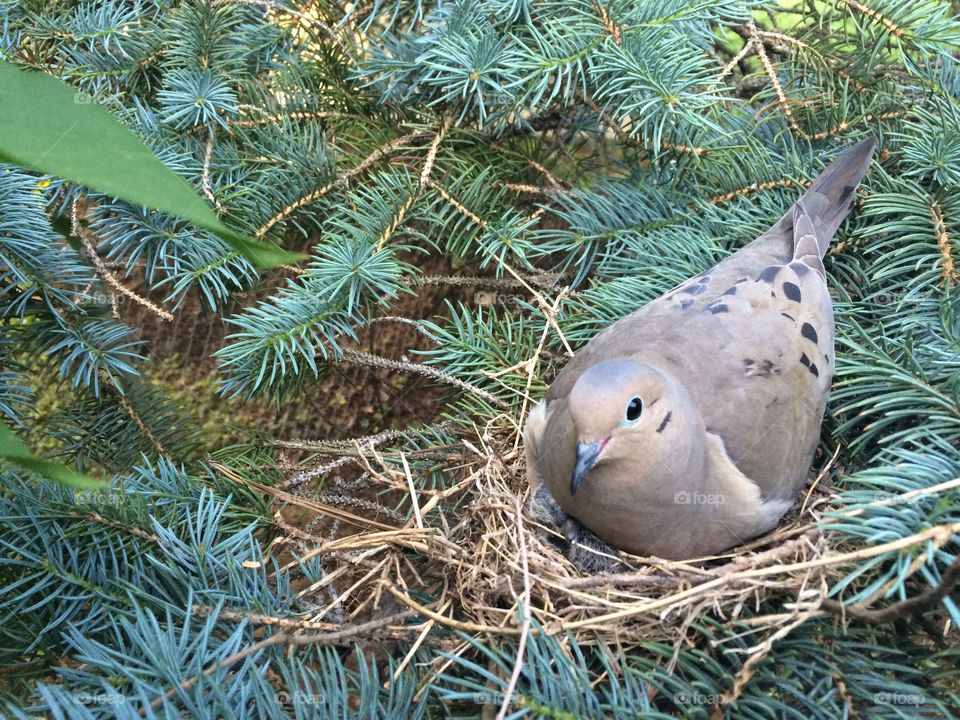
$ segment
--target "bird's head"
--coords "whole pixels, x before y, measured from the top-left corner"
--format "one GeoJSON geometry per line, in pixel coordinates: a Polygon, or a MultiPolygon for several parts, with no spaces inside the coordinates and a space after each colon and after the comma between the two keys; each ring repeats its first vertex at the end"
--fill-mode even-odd
{"type": "Polygon", "coordinates": [[[688,439],[685,435],[691,421],[688,398],[682,388],[674,381],[655,369],[632,360],[618,359],[599,362],[584,371],[573,386],[568,399],[570,415],[577,434],[576,459],[570,482],[570,494],[575,495],[593,468],[619,462],[626,463],[639,475],[648,475],[650,470],[661,464],[665,453],[684,452],[688,439]]]}

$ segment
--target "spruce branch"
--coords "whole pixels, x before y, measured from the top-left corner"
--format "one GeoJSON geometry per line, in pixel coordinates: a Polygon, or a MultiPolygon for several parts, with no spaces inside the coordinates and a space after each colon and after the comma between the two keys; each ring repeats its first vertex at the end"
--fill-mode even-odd
{"type": "MultiPolygon", "coordinates": [[[[387,631],[415,614],[412,610],[406,610],[393,615],[367,622],[345,627],[338,630],[324,633],[298,634],[285,629],[246,647],[242,650],[212,664],[204,670],[203,675],[194,676],[183,681],[178,687],[169,689],[166,694],[153,700],[148,707],[155,709],[161,707],[164,701],[173,699],[178,693],[188,690],[201,680],[203,676],[210,676],[219,670],[227,668],[270,647],[279,645],[292,646],[314,645],[319,646],[340,645],[359,637],[368,637],[387,631]]],[[[147,716],[147,708],[143,708],[139,714],[147,716]]]]}
{"type": "MultiPolygon", "coordinates": [[[[797,187],[798,182],[790,178],[783,178],[781,179],[768,181],[760,183],[753,183],[748,186],[739,188],[707,198],[705,202],[712,205],[716,205],[726,203],[739,198],[773,189],[782,188],[790,189],[797,187]]],[[[800,181],[799,185],[805,188],[810,186],[810,181],[800,181]]]]}
{"type": "Polygon", "coordinates": [[[881,24],[893,35],[902,41],[906,39],[906,34],[903,29],[898,26],[891,20],[876,10],[865,5],[855,0],[843,0],[847,6],[872,20],[881,24]]]}
{"type": "Polygon", "coordinates": [[[338,175],[335,180],[299,198],[285,207],[255,231],[256,237],[261,239],[278,223],[284,220],[299,209],[315,202],[333,190],[346,185],[354,178],[364,172],[387,155],[426,136],[424,132],[413,132],[391,140],[377,148],[362,161],[354,167],[338,175]]]}
{"type": "MultiPolygon", "coordinates": [[[[395,527],[372,518],[366,517],[344,510],[336,505],[316,501],[306,497],[288,492],[278,487],[264,484],[246,478],[222,464],[215,461],[208,461],[207,464],[210,468],[242,485],[249,487],[267,496],[273,497],[288,504],[301,507],[316,513],[321,513],[360,528],[376,527],[388,532],[393,531],[395,527]]],[[[324,548],[317,552],[328,550],[324,548]]]]}
{"type": "Polygon", "coordinates": [[[214,206],[219,214],[223,214],[225,209],[213,193],[210,184],[210,166],[215,140],[215,128],[211,124],[205,146],[201,177],[201,190],[205,196],[214,206]]]}
{"type": "Polygon", "coordinates": [[[159,455],[163,457],[170,457],[170,455],[161,442],[128,401],[124,394],[111,384],[107,385],[108,390],[114,397],[117,403],[137,428],[144,436],[159,455]]]}
{"type": "Polygon", "coordinates": [[[380,252],[397,231],[404,221],[408,212],[411,208],[417,199],[417,193],[410,193],[405,200],[398,208],[387,226],[376,240],[374,249],[374,253],[380,252]]]}
{"type": "Polygon", "coordinates": [[[233,611],[206,605],[193,604],[190,609],[199,617],[215,616],[219,619],[240,623],[245,623],[256,626],[278,627],[289,632],[312,630],[329,631],[334,631],[338,629],[338,624],[334,623],[293,619],[285,617],[273,616],[261,613],[233,611]]]}
{"type": "Polygon", "coordinates": [[[766,51],[755,23],[751,20],[746,24],[751,37],[751,45],[759,58],[776,95],[778,103],[785,116],[790,127],[797,135],[809,140],[811,136],[799,126],[794,116],[790,101],[787,98],[776,71],[766,51]]]}
{"type": "Polygon", "coordinates": [[[369,326],[384,323],[396,323],[408,326],[414,329],[420,335],[432,342],[436,342],[434,336],[423,326],[422,322],[399,316],[381,316],[370,318],[367,324],[369,326]]]}
{"type": "Polygon", "coordinates": [[[937,200],[933,200],[929,208],[930,216],[934,226],[934,231],[938,248],[942,259],[942,265],[941,276],[944,289],[948,290],[955,286],[960,279],[955,269],[951,243],[942,206],[937,200]]]}
{"type": "Polygon", "coordinates": [[[139,528],[107,518],[95,511],[88,512],[71,512],[70,515],[102,525],[105,527],[119,530],[124,533],[154,543],[160,542],[157,535],[143,531],[139,528]]]}
{"type": "Polygon", "coordinates": [[[744,45],[721,70],[718,79],[723,79],[728,75],[746,58],[753,52],[753,45],[755,41],[755,37],[748,37],[744,45]]]}
{"type": "Polygon", "coordinates": [[[837,615],[875,624],[891,623],[909,616],[917,615],[937,606],[947,597],[960,582],[960,558],[958,556],[942,575],[939,584],[918,595],[883,608],[864,607],[857,604],[846,605],[841,601],[825,598],[821,604],[823,608],[837,615]]]}
{"type": "Polygon", "coordinates": [[[343,467],[350,464],[359,462],[357,457],[349,456],[344,456],[334,460],[311,467],[304,468],[280,485],[283,489],[290,490],[295,490],[301,487],[307,482],[314,478],[323,476],[338,468],[343,467]]]}
{"type": "Polygon", "coordinates": [[[523,288],[529,285],[545,290],[552,288],[562,277],[555,273],[541,273],[531,276],[525,276],[520,279],[470,276],[443,276],[422,274],[414,275],[405,278],[405,282],[411,287],[426,286],[475,287],[486,287],[506,290],[523,288]]]}
{"type": "Polygon", "coordinates": [[[93,244],[85,232],[80,237],[87,255],[97,269],[98,273],[107,285],[120,294],[130,299],[137,304],[147,309],[162,320],[168,322],[172,322],[175,316],[159,307],[150,301],[138,295],[122,284],[109,269],[99,256],[93,244]]]}
{"type": "Polygon", "coordinates": [[[508,409],[508,404],[486,391],[468,382],[455,377],[438,369],[425,365],[406,362],[386,358],[362,351],[346,349],[342,350],[342,360],[347,363],[363,367],[380,368],[421,375],[453,386],[477,396],[491,405],[500,409],[508,409]]]}
{"type": "Polygon", "coordinates": [[[502,183],[502,186],[514,192],[542,196],[549,199],[562,192],[554,187],[541,187],[519,183],[502,183]]]}
{"type": "Polygon", "coordinates": [[[238,109],[242,112],[251,110],[258,113],[258,117],[241,120],[234,120],[229,123],[229,128],[253,128],[266,124],[280,124],[287,120],[304,121],[330,120],[356,118],[353,114],[334,111],[317,111],[313,112],[299,111],[276,113],[272,113],[262,107],[247,105],[239,105],[238,109]]]}
{"type": "Polygon", "coordinates": [[[431,143],[419,177],[419,192],[421,193],[428,187],[440,146],[453,124],[453,119],[449,116],[442,119],[441,126],[435,135],[431,143]]]}
{"type": "Polygon", "coordinates": [[[613,133],[621,144],[627,147],[634,147],[657,150],[671,150],[700,157],[707,152],[706,148],[689,146],[681,144],[675,144],[667,142],[662,142],[657,145],[648,140],[641,142],[634,139],[632,128],[625,128],[603,109],[590,97],[586,95],[582,95],[584,102],[613,133]]]}
{"type": "MultiPolygon", "coordinates": [[[[147,309],[162,320],[169,322],[174,319],[173,315],[132,291],[120,282],[100,257],[90,237],[89,231],[83,226],[78,217],[78,196],[71,205],[71,231],[76,237],[80,238],[87,255],[96,268],[99,275],[113,290],[130,299],[137,304],[147,309]]],[[[115,303],[112,311],[117,314],[115,303]]]]}
{"type": "Polygon", "coordinates": [[[300,440],[289,440],[269,439],[269,444],[276,447],[314,452],[324,452],[328,453],[351,452],[359,445],[361,451],[371,449],[382,443],[404,438],[404,431],[391,429],[371,435],[343,440],[324,440],[320,441],[300,440]]]}
{"type": "Polygon", "coordinates": [[[554,191],[561,192],[569,191],[569,186],[561,181],[547,168],[540,162],[526,155],[506,146],[502,143],[494,143],[493,147],[499,151],[510,156],[517,157],[521,159],[529,165],[535,171],[543,175],[554,191]]]}
{"type": "Polygon", "coordinates": [[[488,225],[486,221],[466,207],[455,198],[439,183],[432,180],[428,180],[428,185],[439,193],[442,198],[461,214],[482,229],[485,229],[488,225]]]}

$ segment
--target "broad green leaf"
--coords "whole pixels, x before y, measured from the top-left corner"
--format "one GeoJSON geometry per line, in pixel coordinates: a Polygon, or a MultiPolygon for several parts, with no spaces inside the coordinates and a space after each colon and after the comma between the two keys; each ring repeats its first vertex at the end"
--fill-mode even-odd
{"type": "Polygon", "coordinates": [[[170,170],[128,129],[111,114],[62,81],[44,73],[26,71],[13,64],[0,61],[0,160],[66,179],[137,205],[152,208],[175,215],[213,232],[257,266],[270,267],[303,259],[302,255],[287,252],[276,246],[252,240],[224,226],[204,200],[197,194],[187,181],[170,170]]]}
{"type": "Polygon", "coordinates": [[[22,441],[4,424],[0,422],[0,458],[31,472],[51,480],[80,489],[93,489],[102,487],[105,483],[89,477],[74,470],[65,465],[40,458],[33,455],[22,441]]]}

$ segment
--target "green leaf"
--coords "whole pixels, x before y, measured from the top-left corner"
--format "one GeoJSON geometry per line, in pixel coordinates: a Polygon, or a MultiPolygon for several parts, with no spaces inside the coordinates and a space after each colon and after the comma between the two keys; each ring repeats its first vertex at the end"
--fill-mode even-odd
{"type": "Polygon", "coordinates": [[[43,73],[25,71],[10,63],[0,62],[0,160],[66,179],[135,204],[152,208],[175,215],[213,232],[257,266],[271,267],[304,259],[302,255],[288,252],[276,246],[252,240],[224,226],[207,204],[184,179],[167,168],[137,137],[111,114],[59,79],[43,73]]]}
{"type": "Polygon", "coordinates": [[[42,459],[33,455],[22,441],[4,424],[0,422],[0,458],[36,474],[59,483],[80,489],[94,489],[102,487],[105,483],[78,472],[62,464],[42,459]]]}

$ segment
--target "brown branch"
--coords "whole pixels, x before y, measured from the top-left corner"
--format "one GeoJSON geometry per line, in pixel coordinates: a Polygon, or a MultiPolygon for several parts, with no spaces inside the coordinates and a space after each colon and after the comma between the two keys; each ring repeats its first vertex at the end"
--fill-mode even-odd
{"type": "Polygon", "coordinates": [[[452,385],[482,398],[492,405],[501,409],[505,409],[509,407],[506,403],[490,393],[468,382],[455,377],[436,368],[422,364],[405,362],[386,358],[362,351],[352,350],[343,350],[342,360],[347,363],[359,366],[374,367],[418,374],[452,385]]]}
{"type": "Polygon", "coordinates": [[[278,627],[287,631],[308,630],[335,631],[339,625],[333,623],[299,620],[268,615],[252,612],[244,612],[222,609],[218,612],[216,607],[194,604],[191,609],[198,617],[206,617],[215,614],[218,619],[236,622],[245,622],[255,625],[278,627]]]}
{"type": "Polygon", "coordinates": [[[533,276],[526,276],[521,280],[506,278],[494,278],[471,276],[414,275],[404,278],[406,284],[411,287],[424,286],[482,287],[498,289],[518,289],[523,288],[528,284],[547,290],[553,288],[564,276],[554,273],[543,272],[533,276]]]}
{"type": "Polygon", "coordinates": [[[907,37],[905,31],[888,18],[876,10],[860,3],[855,0],[844,0],[847,6],[856,11],[881,24],[896,37],[900,40],[904,40],[907,37]]]}
{"type": "Polygon", "coordinates": [[[428,180],[429,186],[435,189],[447,203],[482,229],[486,229],[488,223],[457,200],[440,184],[432,180],[428,180]]]}
{"type": "Polygon", "coordinates": [[[376,253],[381,251],[389,239],[394,235],[417,198],[417,192],[412,192],[397,210],[390,222],[389,226],[384,229],[377,241],[377,243],[373,252],[376,253]]]}
{"type": "Polygon", "coordinates": [[[132,535],[141,539],[156,543],[159,543],[159,537],[129,524],[129,523],[112,520],[94,511],[89,512],[67,512],[69,516],[91,521],[102,525],[113,530],[118,531],[132,535]]]}
{"type": "Polygon", "coordinates": [[[939,604],[960,582],[960,558],[958,556],[942,576],[939,585],[917,596],[880,609],[869,608],[858,605],[845,605],[840,601],[825,598],[820,606],[833,613],[876,624],[890,623],[904,617],[919,614],[939,604]]]}
{"type": "MultiPolygon", "coordinates": [[[[705,201],[710,204],[718,204],[758,192],[779,187],[786,188],[794,188],[797,184],[793,179],[785,178],[780,180],[770,181],[762,183],[754,183],[749,186],[718,195],[709,198],[705,201]]],[[[802,184],[809,187],[809,182],[804,181],[802,184]]]]}
{"type": "Polygon", "coordinates": [[[446,136],[453,123],[452,117],[445,117],[441,125],[432,142],[419,179],[418,192],[422,192],[428,186],[435,163],[436,158],[440,145],[446,136]]]}
{"type": "MultiPolygon", "coordinates": [[[[822,140],[831,137],[835,137],[850,128],[853,123],[842,121],[830,129],[811,134],[805,135],[806,139],[813,140],[822,140]]],[[[880,120],[892,119],[904,115],[904,111],[890,111],[877,115],[871,113],[864,116],[860,122],[867,124],[880,120]]]]}
{"type": "Polygon", "coordinates": [[[622,41],[621,34],[621,28],[610,18],[606,7],[598,2],[595,5],[598,12],[599,18],[612,39],[615,45],[619,47],[622,41]]]}
{"type": "Polygon", "coordinates": [[[201,177],[201,189],[205,197],[213,204],[216,209],[218,214],[223,214],[225,210],[212,191],[210,180],[210,168],[215,141],[215,132],[211,126],[205,146],[204,158],[201,177]]]}
{"type": "MultiPolygon", "coordinates": [[[[334,111],[319,111],[315,112],[297,111],[285,113],[276,113],[274,114],[263,112],[259,119],[251,118],[229,122],[230,127],[249,128],[269,123],[274,123],[278,124],[285,120],[320,120],[334,118],[338,118],[355,117],[351,114],[334,111]]],[[[258,110],[262,110],[261,108],[254,106],[248,106],[258,110]]]]}
{"type": "Polygon", "coordinates": [[[365,171],[372,165],[390,153],[402,147],[407,144],[425,136],[424,132],[415,132],[394,139],[380,146],[355,167],[338,176],[335,180],[296,200],[288,205],[272,217],[254,233],[257,238],[262,239],[276,224],[290,216],[295,211],[318,200],[334,189],[347,184],[355,177],[365,171]]]}
{"type": "Polygon", "coordinates": [[[532,168],[543,175],[553,188],[559,192],[565,192],[569,190],[569,187],[552,174],[543,164],[531,158],[524,154],[505,146],[500,143],[494,143],[492,147],[499,151],[519,158],[523,160],[532,168]]]}
{"type": "Polygon", "coordinates": [[[241,3],[251,5],[260,5],[275,13],[288,15],[307,25],[313,25],[320,28],[330,41],[334,43],[344,55],[351,56],[350,48],[340,36],[325,22],[318,17],[307,14],[291,8],[286,7],[279,3],[268,0],[237,0],[241,3]]]}
{"type": "Polygon", "coordinates": [[[719,78],[722,79],[732,72],[734,67],[737,67],[741,61],[745,59],[753,50],[754,38],[748,37],[743,47],[722,69],[719,78]]]}
{"type": "Polygon", "coordinates": [[[827,65],[841,78],[847,81],[857,94],[866,94],[868,89],[852,77],[849,73],[837,68],[838,61],[834,58],[824,56],[813,47],[799,39],[784,33],[760,29],[759,34],[764,40],[765,45],[775,51],[784,52],[788,49],[782,46],[778,47],[773,45],[774,41],[794,46],[814,56],[823,63],[827,65]]]}
{"type": "MultiPolygon", "coordinates": [[[[585,95],[580,95],[584,101],[600,118],[611,130],[622,144],[631,147],[637,147],[649,150],[654,149],[652,143],[643,143],[632,138],[627,130],[601,108],[590,98],[585,95]]],[[[661,142],[658,150],[670,150],[701,157],[707,152],[706,148],[674,144],[665,142],[661,142]]]]}
{"type": "Polygon", "coordinates": [[[171,313],[163,309],[124,286],[110,270],[98,254],[89,233],[79,221],[78,216],[77,202],[75,201],[71,210],[71,232],[80,238],[86,254],[96,268],[97,273],[110,288],[150,311],[165,321],[171,321],[175,318],[171,313]]]}
{"type": "Polygon", "coordinates": [[[562,194],[566,191],[553,187],[541,187],[533,185],[518,183],[497,183],[504,187],[516,193],[529,194],[543,196],[547,198],[552,198],[559,194],[562,194]]]}
{"type": "MultiPolygon", "coordinates": [[[[821,140],[841,134],[851,127],[852,123],[845,120],[830,129],[813,133],[809,133],[801,128],[795,117],[789,100],[779,79],[772,61],[766,51],[762,35],[773,36],[779,39],[788,39],[787,35],[759,31],[751,20],[747,25],[750,41],[762,65],[777,98],[777,103],[785,115],[791,129],[799,136],[806,140],[821,140]]],[[[902,111],[892,111],[877,115],[871,114],[865,115],[860,122],[871,123],[875,121],[888,119],[902,115],[902,111]]],[[[850,78],[847,78],[857,92],[862,92],[863,88],[850,78]]],[[[802,46],[801,41],[794,41],[802,46]]],[[[850,4],[853,0],[845,0],[850,4]]]]}
{"type": "Polygon", "coordinates": [[[794,117],[790,103],[784,91],[772,62],[766,52],[765,47],[754,22],[750,21],[746,23],[753,41],[753,46],[776,95],[779,104],[786,117],[789,125],[797,134],[806,139],[810,139],[808,135],[799,125],[794,117]]]}
{"type": "Polygon", "coordinates": [[[114,386],[111,384],[108,386],[114,394],[119,405],[131,420],[150,442],[157,451],[162,455],[170,458],[169,454],[151,430],[128,402],[123,394],[114,386]]]}
{"type": "Polygon", "coordinates": [[[581,96],[586,105],[607,125],[621,143],[630,146],[636,145],[625,129],[599,106],[593,99],[582,93],[581,96]]]}
{"type": "Polygon", "coordinates": [[[943,209],[940,203],[934,200],[929,208],[929,212],[934,225],[934,231],[943,266],[941,273],[945,290],[954,286],[958,279],[954,261],[943,209]]]}

